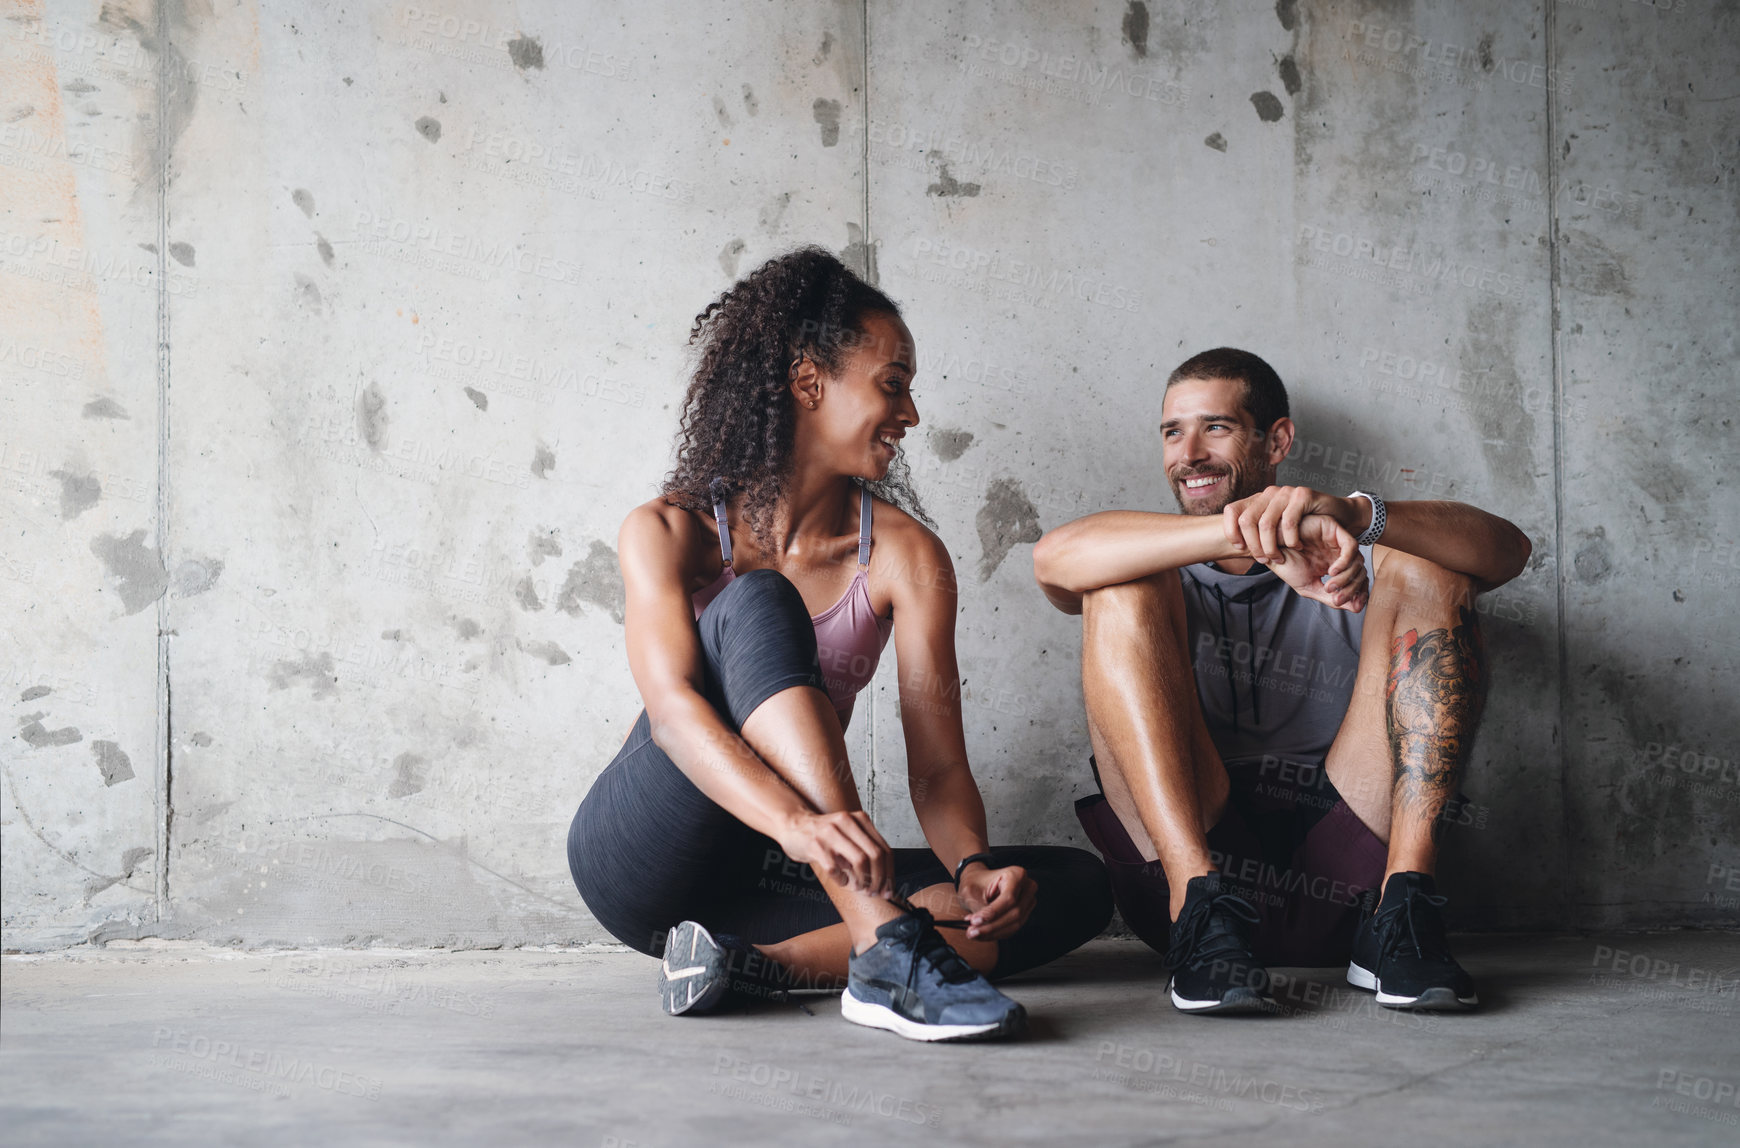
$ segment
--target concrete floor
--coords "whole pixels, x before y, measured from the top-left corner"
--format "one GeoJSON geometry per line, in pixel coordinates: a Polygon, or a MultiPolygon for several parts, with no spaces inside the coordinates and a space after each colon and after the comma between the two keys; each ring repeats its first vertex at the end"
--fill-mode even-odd
{"type": "Polygon", "coordinates": [[[835,997],[812,998],[813,1016],[787,1004],[719,1018],[669,1019],[658,1012],[650,957],[610,949],[446,953],[396,950],[247,953],[158,944],[4,958],[0,1006],[0,1122],[7,1144],[553,1144],[599,1146],[706,1144],[1368,1144],[1740,1144],[1740,935],[1677,933],[1593,938],[1467,937],[1457,947],[1486,1004],[1474,1015],[1419,1017],[1377,1009],[1327,970],[1289,981],[1281,994],[1288,1016],[1234,1019],[1180,1016],[1164,1001],[1156,958],[1135,941],[1104,940],[1007,986],[1030,1009],[1031,1034],[1003,1045],[924,1046],[841,1021],[835,997]]]}

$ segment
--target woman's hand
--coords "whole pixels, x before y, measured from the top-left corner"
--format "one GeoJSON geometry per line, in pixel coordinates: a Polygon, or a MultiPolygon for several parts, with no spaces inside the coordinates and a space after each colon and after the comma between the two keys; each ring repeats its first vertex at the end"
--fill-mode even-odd
{"type": "Polygon", "coordinates": [[[892,897],[894,868],[890,847],[863,810],[817,813],[806,810],[790,819],[776,838],[789,859],[809,864],[818,874],[825,873],[854,892],[864,892],[885,898],[892,897]]]}
{"type": "Polygon", "coordinates": [[[1037,887],[1021,866],[1011,865],[993,869],[975,861],[961,875],[959,895],[969,912],[967,938],[982,940],[1002,940],[1014,934],[1025,922],[1036,904],[1037,887]]]}

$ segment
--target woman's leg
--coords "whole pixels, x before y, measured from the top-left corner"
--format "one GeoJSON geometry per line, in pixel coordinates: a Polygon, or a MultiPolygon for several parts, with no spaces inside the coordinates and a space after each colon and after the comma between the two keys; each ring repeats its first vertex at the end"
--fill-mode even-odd
{"type": "MultiPolygon", "coordinates": [[[[600,776],[576,816],[569,839],[570,867],[587,906],[616,937],[640,950],[662,955],[664,932],[684,918],[756,941],[758,920],[741,909],[758,885],[755,869],[776,843],[752,830],[702,794],[649,738],[644,714],[617,758],[600,776]]],[[[757,756],[820,813],[861,809],[838,717],[821,685],[812,623],[795,586],[776,572],[763,570],[738,576],[707,606],[699,621],[708,699],[757,756]]],[[[832,986],[854,943],[862,950],[875,942],[874,929],[901,912],[891,902],[823,877],[813,901],[799,907],[803,931],[824,933],[788,950],[799,978],[832,986]]]]}
{"type": "MultiPolygon", "coordinates": [[[[1070,847],[1020,846],[995,849],[998,863],[1021,865],[1039,888],[1034,911],[1016,934],[999,942],[967,939],[964,930],[942,929],[941,936],[975,968],[995,980],[1048,963],[1100,935],[1112,917],[1113,899],[1104,865],[1091,853],[1070,847]]],[[[945,868],[929,849],[896,849],[897,886],[912,904],[927,909],[939,920],[958,920],[968,915],[945,868]]],[[[811,970],[818,987],[836,987],[847,975],[844,925],[826,925],[757,948],[782,963],[811,970]]],[[[804,915],[790,900],[763,899],[756,906],[743,909],[764,929],[774,932],[790,930],[804,915]]]]}
{"type": "MultiPolygon", "coordinates": [[[[757,945],[760,950],[789,967],[808,971],[816,987],[845,987],[850,952],[866,946],[854,945],[844,923],[819,924],[819,915],[791,905],[763,899],[747,910],[769,934],[794,933],[784,940],[757,945]]],[[[896,872],[896,890],[910,904],[927,910],[938,920],[963,920],[968,911],[955,892],[947,871],[929,849],[893,849],[896,872]]],[[[969,939],[963,929],[944,928],[939,934],[978,971],[988,974],[998,964],[999,942],[969,939]]]]}
{"type": "MultiPolygon", "coordinates": [[[[736,577],[704,611],[699,623],[711,698],[756,756],[798,793],[815,812],[857,811],[862,808],[848,759],[839,718],[823,687],[818,667],[813,624],[797,589],[776,571],[760,570],[736,577]]],[[[895,904],[873,894],[857,891],[823,873],[819,883],[844,930],[789,951],[793,972],[814,976],[841,967],[852,945],[860,951],[875,943],[875,928],[901,914],[895,904]]]]}

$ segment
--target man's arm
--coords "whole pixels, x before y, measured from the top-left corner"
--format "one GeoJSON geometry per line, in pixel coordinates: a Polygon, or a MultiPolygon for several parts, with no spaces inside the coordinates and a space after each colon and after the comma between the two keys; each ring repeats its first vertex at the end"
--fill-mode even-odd
{"type": "MultiPolygon", "coordinates": [[[[1383,545],[1409,553],[1476,580],[1478,591],[1484,592],[1510,581],[1525,569],[1533,547],[1526,534],[1510,522],[1472,506],[1454,501],[1386,501],[1387,522],[1381,540],[1383,545]]],[[[1299,519],[1311,513],[1330,516],[1356,537],[1369,528],[1373,508],[1365,498],[1341,498],[1306,487],[1271,486],[1261,493],[1228,505],[1222,513],[1224,535],[1230,546],[1239,541],[1261,562],[1279,547],[1296,545],[1299,519]]]]}
{"type": "Polygon", "coordinates": [[[1050,531],[1034,546],[1033,559],[1036,580],[1052,604],[1065,613],[1080,614],[1083,593],[1204,561],[1249,557],[1249,551],[1240,543],[1231,542],[1218,517],[1131,511],[1107,511],[1086,516],[1050,531]]]}

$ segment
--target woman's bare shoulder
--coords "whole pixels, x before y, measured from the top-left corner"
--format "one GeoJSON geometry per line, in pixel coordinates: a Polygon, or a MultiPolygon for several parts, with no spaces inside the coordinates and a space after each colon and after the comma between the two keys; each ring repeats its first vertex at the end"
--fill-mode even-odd
{"type": "Polygon", "coordinates": [[[952,583],[952,563],[947,546],[936,532],[905,510],[879,498],[874,498],[874,533],[877,551],[902,566],[925,566],[940,573],[947,572],[952,583]]]}
{"type": "Polygon", "coordinates": [[[632,508],[624,520],[619,533],[619,548],[648,549],[687,555],[696,549],[698,544],[708,532],[699,515],[669,502],[662,495],[632,508]]]}

